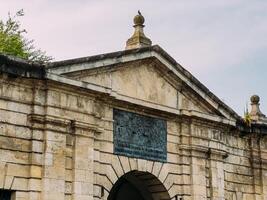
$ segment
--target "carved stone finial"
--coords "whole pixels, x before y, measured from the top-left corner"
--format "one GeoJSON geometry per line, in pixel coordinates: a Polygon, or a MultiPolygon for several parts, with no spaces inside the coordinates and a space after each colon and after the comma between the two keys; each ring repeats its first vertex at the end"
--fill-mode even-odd
{"type": "Polygon", "coordinates": [[[252,104],[259,104],[260,98],[258,95],[253,95],[253,97],[252,95],[250,99],[252,104]]]}
{"type": "Polygon", "coordinates": [[[133,22],[134,20],[134,27],[139,25],[144,27],[144,24],[145,20],[140,11],[138,9],[138,15],[135,16],[133,22]]]}
{"type": "Polygon", "coordinates": [[[138,9],[138,13],[134,18],[134,26],[133,26],[135,29],[133,36],[127,40],[126,47],[126,49],[131,49],[144,47],[151,46],[152,44],[151,40],[145,36],[144,32],[143,31],[145,19],[139,10],[138,9]]]}
{"type": "Polygon", "coordinates": [[[259,104],[260,100],[260,97],[257,95],[253,95],[253,97],[252,95],[250,99],[251,101],[251,108],[250,115],[252,120],[257,121],[261,120],[261,118],[265,118],[265,115],[261,112],[259,107],[260,103],[259,104]]]}

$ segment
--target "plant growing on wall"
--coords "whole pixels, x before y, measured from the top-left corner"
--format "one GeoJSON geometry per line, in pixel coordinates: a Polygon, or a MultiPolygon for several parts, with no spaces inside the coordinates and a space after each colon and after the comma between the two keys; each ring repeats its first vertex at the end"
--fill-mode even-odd
{"type": "Polygon", "coordinates": [[[247,106],[248,107],[246,104],[246,108],[244,112],[244,116],[243,119],[245,124],[249,127],[251,126],[251,120],[252,122],[251,117],[248,111],[248,110],[247,106]]]}

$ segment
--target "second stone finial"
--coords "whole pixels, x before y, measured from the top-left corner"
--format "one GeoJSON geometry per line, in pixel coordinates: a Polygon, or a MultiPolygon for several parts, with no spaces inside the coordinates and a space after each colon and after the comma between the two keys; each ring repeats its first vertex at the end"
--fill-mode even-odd
{"type": "Polygon", "coordinates": [[[265,117],[265,115],[261,112],[259,107],[260,97],[257,95],[253,95],[253,97],[252,95],[250,99],[251,101],[251,108],[250,115],[251,119],[255,121],[259,121],[260,119],[265,117]]]}
{"type": "Polygon", "coordinates": [[[138,11],[138,15],[135,16],[133,22],[134,20],[134,26],[138,26],[139,25],[144,26],[145,19],[144,18],[139,10],[138,11]]]}
{"type": "Polygon", "coordinates": [[[126,45],[126,49],[132,49],[144,47],[151,46],[152,44],[151,40],[145,36],[145,35],[143,31],[145,19],[139,10],[138,13],[134,18],[134,26],[133,26],[135,29],[133,36],[127,40],[126,45]]]}

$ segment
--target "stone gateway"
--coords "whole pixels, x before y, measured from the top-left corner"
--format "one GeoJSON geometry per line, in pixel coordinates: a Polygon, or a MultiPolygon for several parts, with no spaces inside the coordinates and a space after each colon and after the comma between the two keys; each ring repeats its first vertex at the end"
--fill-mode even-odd
{"type": "Polygon", "coordinates": [[[55,62],[43,65],[28,62],[14,57],[0,55],[0,200],[7,200],[267,200],[267,119],[259,107],[260,98],[256,95],[251,96],[251,110],[244,119],[237,114],[213,94],[190,73],[175,61],[170,55],[157,45],[153,45],[143,32],[145,18],[139,13],[134,19],[134,35],[126,42],[126,50],[94,56],[55,62]]]}

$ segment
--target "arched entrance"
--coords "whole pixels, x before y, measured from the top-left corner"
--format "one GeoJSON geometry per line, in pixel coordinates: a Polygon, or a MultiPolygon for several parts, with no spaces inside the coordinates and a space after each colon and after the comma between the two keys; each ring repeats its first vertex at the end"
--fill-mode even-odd
{"type": "Polygon", "coordinates": [[[150,173],[146,172],[134,171],[132,171],[128,173],[119,178],[111,190],[109,195],[108,200],[157,200],[170,200],[170,197],[166,189],[162,183],[158,180],[158,178],[150,173]]]}

